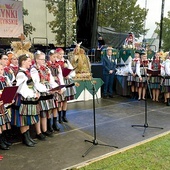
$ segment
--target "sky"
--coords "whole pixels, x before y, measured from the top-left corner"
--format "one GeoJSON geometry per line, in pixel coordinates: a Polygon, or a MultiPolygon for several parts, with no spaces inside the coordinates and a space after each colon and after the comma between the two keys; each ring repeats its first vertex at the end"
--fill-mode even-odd
{"type": "MultiPolygon", "coordinates": [[[[147,9],[149,9],[147,17],[146,22],[145,28],[148,29],[150,29],[145,37],[145,38],[149,38],[152,37],[153,34],[155,29],[156,29],[156,25],[155,22],[159,22],[160,24],[161,14],[162,0],[137,0],[138,5],[139,4],[141,8],[145,8],[146,5],[147,9]]],[[[170,0],[165,0],[164,13],[164,17],[168,17],[167,16],[168,11],[170,11],[170,0]]]]}

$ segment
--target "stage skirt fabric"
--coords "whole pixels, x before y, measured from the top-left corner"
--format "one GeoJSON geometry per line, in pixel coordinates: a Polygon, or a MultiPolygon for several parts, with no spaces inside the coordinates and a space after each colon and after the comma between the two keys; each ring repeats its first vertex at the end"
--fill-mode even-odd
{"type": "Polygon", "coordinates": [[[151,76],[149,80],[149,87],[152,89],[160,89],[161,79],[161,78],[162,77],[158,76],[153,77],[155,76],[151,76]]]}
{"type": "Polygon", "coordinates": [[[14,125],[18,127],[25,126],[34,125],[32,124],[38,123],[39,119],[39,115],[38,117],[39,111],[39,105],[35,103],[39,103],[34,100],[35,99],[28,99],[30,100],[23,99],[21,95],[19,94],[18,94],[15,99],[15,103],[12,107],[11,112],[12,112],[11,125],[14,125]]]}

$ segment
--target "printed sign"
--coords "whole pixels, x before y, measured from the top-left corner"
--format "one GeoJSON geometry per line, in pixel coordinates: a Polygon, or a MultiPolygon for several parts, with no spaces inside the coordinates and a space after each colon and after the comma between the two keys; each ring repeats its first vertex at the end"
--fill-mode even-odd
{"type": "Polygon", "coordinates": [[[0,0],[0,38],[5,37],[12,37],[16,38],[17,37],[23,33],[23,19],[22,6],[23,8],[22,2],[17,1],[5,0],[0,0]]]}

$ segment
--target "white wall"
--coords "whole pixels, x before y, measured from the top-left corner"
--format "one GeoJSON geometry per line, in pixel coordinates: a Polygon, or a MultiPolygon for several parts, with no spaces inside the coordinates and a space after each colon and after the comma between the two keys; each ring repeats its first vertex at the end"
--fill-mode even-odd
{"type": "MultiPolygon", "coordinates": [[[[48,39],[48,44],[51,43],[56,44],[55,38],[55,34],[52,33],[50,27],[49,29],[49,25],[47,23],[52,20],[53,20],[53,15],[52,15],[48,13],[48,9],[46,7],[46,1],[42,0],[23,0],[23,7],[28,10],[29,15],[24,17],[25,24],[26,23],[32,23],[32,26],[36,28],[36,31],[31,35],[30,36],[33,43],[33,38],[37,37],[46,38],[48,39]]],[[[34,42],[37,43],[45,44],[46,42],[46,40],[44,39],[34,39],[34,42]]],[[[28,37],[27,39],[29,39],[28,37]]]]}

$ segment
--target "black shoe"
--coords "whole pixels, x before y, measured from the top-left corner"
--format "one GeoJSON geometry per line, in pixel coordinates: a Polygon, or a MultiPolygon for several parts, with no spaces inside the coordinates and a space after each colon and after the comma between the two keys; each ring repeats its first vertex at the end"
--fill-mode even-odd
{"type": "Polygon", "coordinates": [[[60,131],[60,129],[57,124],[57,117],[53,117],[53,126],[52,127],[54,131],[60,131]]]}
{"type": "Polygon", "coordinates": [[[61,125],[63,123],[61,113],[61,111],[58,111],[58,121],[61,125]]]}
{"type": "Polygon", "coordinates": [[[4,142],[4,144],[8,146],[8,147],[12,145],[12,143],[6,141],[6,140],[2,141],[4,142]]]}
{"type": "Polygon", "coordinates": [[[48,118],[47,121],[47,127],[48,131],[53,132],[54,132],[54,131],[51,124],[51,118],[48,118]]]}
{"type": "MultiPolygon", "coordinates": [[[[10,146],[13,144],[9,142],[8,143],[6,139],[7,135],[7,132],[5,131],[4,131],[1,136],[2,139],[1,139],[5,145],[10,146]]],[[[8,133],[9,133],[10,132],[8,132],[8,133]]]]}
{"type": "Polygon", "coordinates": [[[67,124],[68,121],[69,120],[65,117],[62,117],[63,122],[66,122],[67,124]]]}
{"type": "Polygon", "coordinates": [[[34,144],[37,144],[37,142],[32,139],[30,135],[29,130],[26,131],[28,132],[26,132],[29,140],[34,144]]]}
{"type": "Polygon", "coordinates": [[[61,124],[63,124],[63,123],[62,119],[60,119],[57,121],[61,124]]]}
{"type": "Polygon", "coordinates": [[[44,132],[43,131],[43,135],[50,137],[53,137],[53,135],[50,131],[46,130],[48,131],[44,132]]]}
{"type": "Polygon", "coordinates": [[[54,125],[53,126],[54,131],[60,131],[60,129],[56,124],[54,125]]]}
{"type": "Polygon", "coordinates": [[[47,139],[44,139],[47,137],[41,133],[40,134],[36,134],[36,138],[43,141],[47,139]]]}
{"type": "Polygon", "coordinates": [[[0,149],[5,150],[9,150],[9,146],[8,146],[4,143],[3,136],[4,135],[0,134],[0,149]]]}
{"type": "Polygon", "coordinates": [[[29,140],[27,132],[25,132],[21,135],[23,135],[23,144],[24,144],[29,147],[34,147],[35,146],[34,143],[33,143],[29,140]]]}
{"type": "Polygon", "coordinates": [[[7,146],[2,140],[0,143],[0,149],[5,150],[9,150],[9,146],[7,146]]]}

